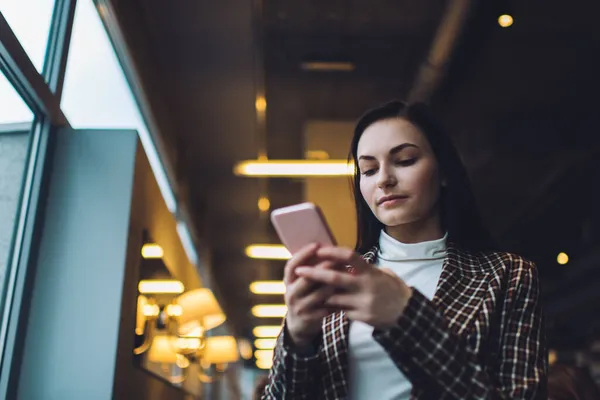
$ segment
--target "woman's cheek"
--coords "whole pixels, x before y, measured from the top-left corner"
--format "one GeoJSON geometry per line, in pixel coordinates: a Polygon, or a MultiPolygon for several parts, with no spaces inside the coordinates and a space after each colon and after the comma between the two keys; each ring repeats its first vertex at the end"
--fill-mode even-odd
{"type": "Polygon", "coordinates": [[[374,205],[375,201],[374,197],[375,193],[375,185],[367,178],[363,178],[361,181],[360,190],[361,188],[361,193],[366,202],[370,208],[374,211],[374,205]]]}
{"type": "Polygon", "coordinates": [[[422,197],[423,195],[427,196],[428,194],[432,195],[435,193],[430,193],[432,189],[436,187],[437,183],[437,174],[436,170],[433,166],[429,165],[424,165],[420,170],[416,171],[407,182],[409,187],[414,192],[418,192],[422,197]]]}
{"type": "Polygon", "coordinates": [[[371,200],[369,192],[368,192],[366,183],[364,177],[362,177],[360,183],[360,191],[362,196],[366,203],[370,206],[371,204],[371,200]]]}

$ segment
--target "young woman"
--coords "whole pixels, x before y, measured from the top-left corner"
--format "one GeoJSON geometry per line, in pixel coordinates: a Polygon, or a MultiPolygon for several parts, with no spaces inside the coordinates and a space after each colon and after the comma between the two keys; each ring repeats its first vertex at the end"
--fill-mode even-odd
{"type": "Polygon", "coordinates": [[[338,247],[309,246],[289,260],[285,268],[287,316],[276,346],[273,365],[262,399],[541,399],[546,397],[546,356],[542,314],[539,302],[538,275],[533,264],[516,255],[494,251],[490,236],[480,220],[467,174],[454,147],[424,106],[392,102],[367,113],[358,121],[351,147],[351,159],[355,162],[354,189],[358,226],[356,251],[338,247]]]}

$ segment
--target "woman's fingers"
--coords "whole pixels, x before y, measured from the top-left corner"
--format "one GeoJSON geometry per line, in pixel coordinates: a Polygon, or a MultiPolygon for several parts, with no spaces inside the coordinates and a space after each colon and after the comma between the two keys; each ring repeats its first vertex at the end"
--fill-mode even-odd
{"type": "Polygon", "coordinates": [[[293,302],[304,297],[312,291],[315,291],[320,285],[317,283],[304,278],[299,278],[294,281],[288,288],[286,291],[286,296],[290,302],[293,302]]]}
{"type": "Polygon", "coordinates": [[[311,258],[315,256],[318,245],[316,244],[310,244],[305,247],[294,255],[291,259],[287,261],[284,271],[284,281],[286,285],[293,283],[296,278],[294,271],[297,267],[302,265],[306,265],[311,258]]]}
{"type": "Polygon", "coordinates": [[[331,286],[335,288],[339,288],[350,291],[358,287],[359,281],[356,277],[346,272],[342,272],[334,270],[310,267],[298,267],[296,270],[296,274],[301,277],[305,278],[309,280],[331,286]]]}
{"type": "Polygon", "coordinates": [[[348,311],[356,308],[356,304],[357,298],[356,294],[333,294],[325,301],[325,306],[331,309],[335,309],[348,311]]]}
{"type": "Polygon", "coordinates": [[[337,264],[353,266],[358,273],[369,271],[373,267],[365,261],[359,254],[349,248],[337,247],[322,247],[316,250],[316,255],[319,259],[332,261],[337,264]]]}
{"type": "Polygon", "coordinates": [[[297,315],[306,316],[312,315],[316,310],[325,308],[323,306],[325,303],[334,292],[334,288],[323,286],[301,298],[298,298],[294,305],[295,309],[297,315]]]}
{"type": "Polygon", "coordinates": [[[316,269],[335,270],[339,270],[340,268],[340,264],[330,260],[322,260],[317,264],[315,266],[316,269]]]}
{"type": "MultiPolygon", "coordinates": [[[[302,278],[300,279],[296,279],[290,286],[288,290],[291,292],[290,298],[299,298],[304,296],[311,291],[315,290],[321,286],[319,283],[302,278]]],[[[323,261],[313,267],[304,267],[307,268],[328,269],[332,269],[336,267],[336,264],[330,261],[323,261]]]]}

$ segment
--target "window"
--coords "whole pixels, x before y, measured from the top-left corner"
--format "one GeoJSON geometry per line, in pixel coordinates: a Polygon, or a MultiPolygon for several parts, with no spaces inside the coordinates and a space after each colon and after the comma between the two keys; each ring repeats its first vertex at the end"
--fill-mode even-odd
{"type": "Polygon", "coordinates": [[[48,39],[54,4],[54,0],[0,0],[0,11],[10,26],[12,30],[31,60],[38,72],[42,72],[48,39]]]}
{"type": "Polygon", "coordinates": [[[0,304],[4,303],[6,287],[6,280],[10,257],[16,218],[20,201],[24,173],[28,155],[30,132],[33,119],[33,114],[3,74],[0,74],[0,218],[0,304]]]}
{"type": "MultiPolygon", "coordinates": [[[[0,27],[2,33],[13,32],[16,39],[2,34],[0,49],[0,398],[13,398],[22,382],[20,378],[32,374],[22,373],[24,354],[38,354],[27,350],[20,338],[28,337],[31,321],[39,321],[32,307],[22,308],[30,297],[33,282],[38,295],[48,280],[40,284],[35,275],[39,261],[35,256],[43,221],[39,216],[46,206],[47,196],[43,195],[53,184],[52,179],[45,179],[47,162],[55,159],[51,151],[52,137],[62,125],[64,116],[73,128],[132,129],[137,131],[167,206],[171,212],[176,213],[176,201],[150,131],[159,135],[150,116],[141,111],[134,94],[143,93],[133,67],[130,71],[132,90],[103,23],[103,19],[111,29],[118,51],[123,50],[124,64],[130,66],[128,54],[122,43],[121,34],[107,3],[90,0],[0,0],[0,27]],[[29,309],[28,317],[21,313],[29,309]]],[[[178,230],[187,244],[192,244],[187,227],[180,220],[178,230]]],[[[47,316],[44,310],[37,315],[47,316]]]]}
{"type": "Polygon", "coordinates": [[[33,120],[33,113],[21,98],[14,88],[2,73],[0,76],[0,126],[5,124],[22,123],[26,122],[31,123],[33,120]]]}
{"type": "Polygon", "coordinates": [[[168,208],[173,212],[176,204],[166,176],[147,128],[104,27],[92,0],[80,0],[77,4],[61,105],[64,113],[74,128],[129,128],[137,130],[168,208]]]}

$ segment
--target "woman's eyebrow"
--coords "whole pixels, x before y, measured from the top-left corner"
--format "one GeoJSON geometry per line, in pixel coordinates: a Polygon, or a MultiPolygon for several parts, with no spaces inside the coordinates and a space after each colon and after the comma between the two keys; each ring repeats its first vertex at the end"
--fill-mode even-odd
{"type": "MultiPolygon", "coordinates": [[[[410,143],[403,143],[390,149],[389,154],[392,155],[397,153],[408,147],[419,148],[417,145],[410,143]]],[[[359,160],[373,160],[377,159],[373,156],[369,155],[361,155],[360,157],[359,155],[359,160]]]]}

